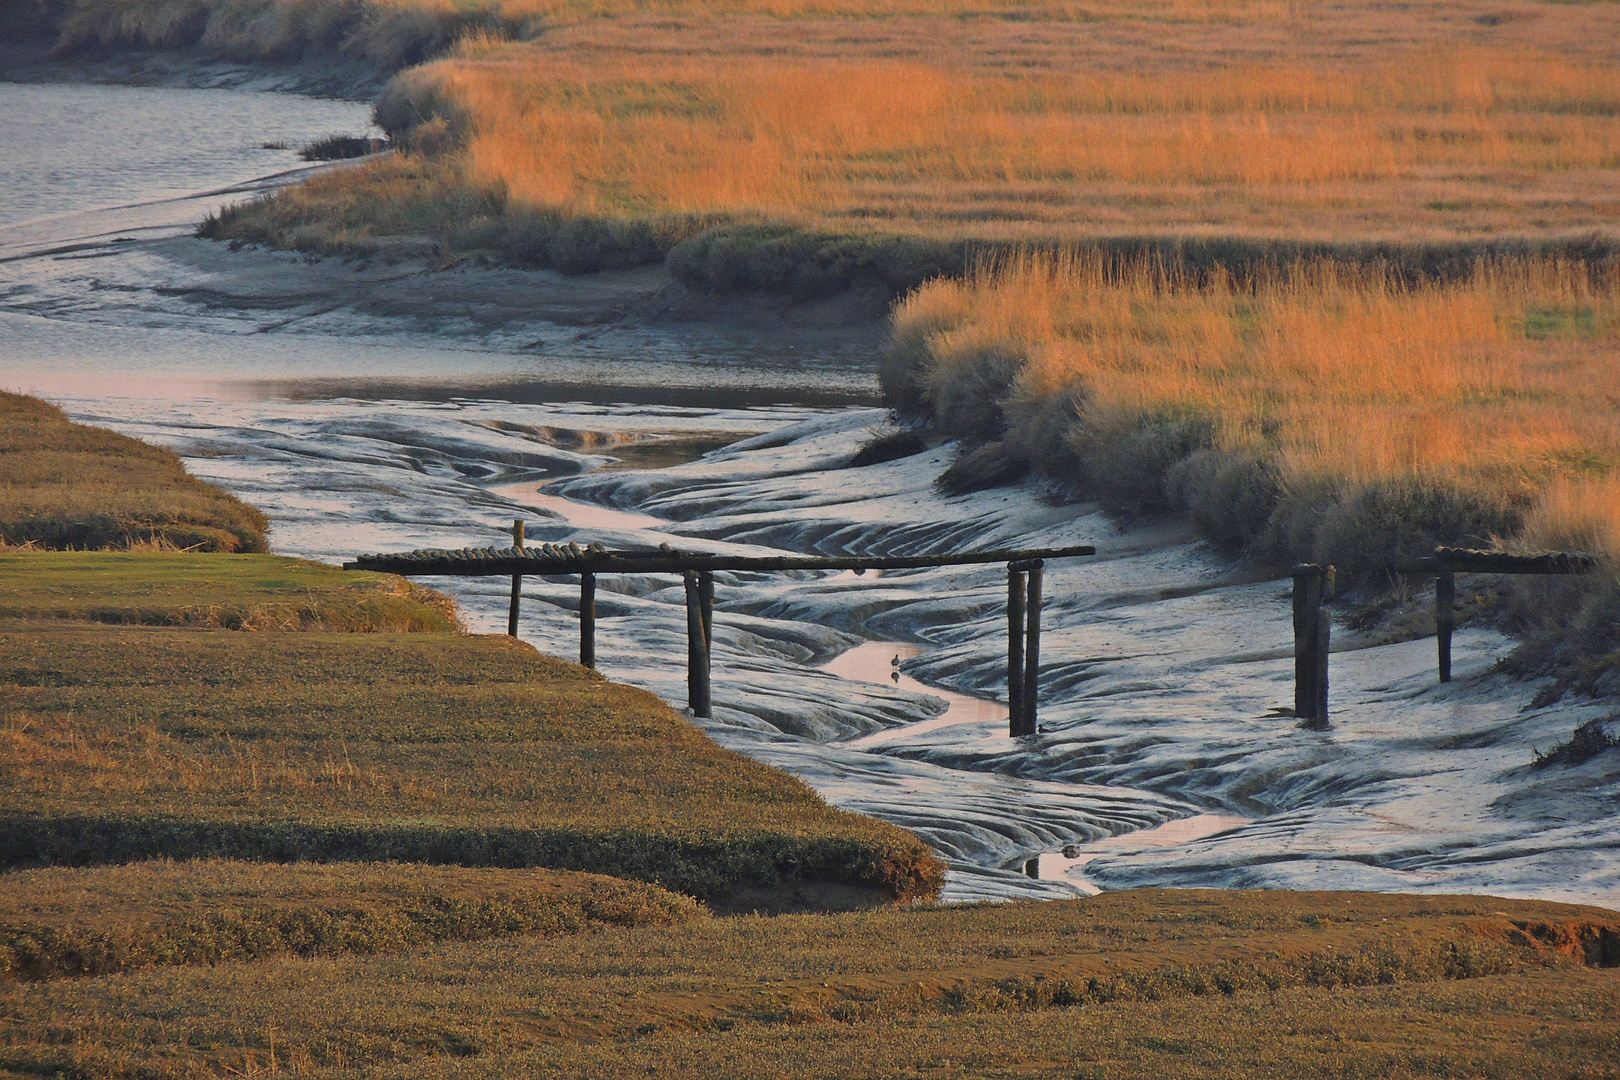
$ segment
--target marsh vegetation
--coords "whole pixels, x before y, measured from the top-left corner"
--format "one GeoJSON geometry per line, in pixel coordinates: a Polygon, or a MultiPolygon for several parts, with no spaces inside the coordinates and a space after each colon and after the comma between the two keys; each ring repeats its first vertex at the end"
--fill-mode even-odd
{"type": "Polygon", "coordinates": [[[294,958],[20,984],[4,991],[0,1064],[19,1071],[71,1070],[87,1077],[213,1075],[278,1067],[298,1074],[379,1073],[582,1076],[647,1070],[791,1077],[1023,1075],[1071,1077],[1091,1064],[1108,1076],[1197,1075],[1430,1075],[1437,1062],[1494,1076],[1558,1066],[1567,1076],[1611,1076],[1616,1027],[1612,987],[1617,928],[1612,913],[1564,905],[1469,898],[1146,890],[1068,902],[767,918],[703,919],[543,938],[441,944],[400,955],[294,958]],[[388,986],[386,994],[355,994],[366,986],[388,986]]]}
{"type": "Polygon", "coordinates": [[[0,391],[0,546],[33,546],[49,549],[147,548],[229,552],[265,552],[267,521],[259,511],[223,491],[191,478],[174,453],[104,429],[70,423],[60,409],[34,398],[0,391]]]}

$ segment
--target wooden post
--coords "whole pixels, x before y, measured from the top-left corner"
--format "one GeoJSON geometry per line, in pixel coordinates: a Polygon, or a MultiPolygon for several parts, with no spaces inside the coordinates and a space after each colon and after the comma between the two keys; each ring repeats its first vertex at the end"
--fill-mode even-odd
{"type": "Polygon", "coordinates": [[[712,661],[714,584],[712,571],[704,570],[698,573],[699,586],[698,593],[702,634],[701,665],[702,711],[698,714],[706,718],[712,717],[712,661]]]}
{"type": "Polygon", "coordinates": [[[1025,676],[1024,645],[1027,579],[1025,573],[1008,565],[1008,658],[1007,677],[1009,708],[1009,736],[1016,737],[1022,734],[1024,680],[1025,676]]]}
{"type": "Polygon", "coordinates": [[[595,639],[596,605],[595,598],[596,574],[589,572],[581,573],[581,591],[579,613],[580,641],[580,664],[587,668],[595,669],[595,639]]]}
{"type": "Polygon", "coordinates": [[[687,614],[689,706],[695,717],[710,718],[709,670],[706,661],[707,647],[704,632],[699,575],[697,571],[689,570],[684,572],[687,614]]]}
{"type": "MultiPolygon", "coordinates": [[[[513,574],[512,579],[508,626],[508,636],[517,637],[520,601],[521,597],[521,574],[513,574]]],[[[517,518],[513,523],[512,529],[513,547],[520,549],[524,548],[524,522],[517,518]]]]}
{"type": "Polygon", "coordinates": [[[708,657],[712,650],[712,617],[715,592],[714,587],[713,572],[706,570],[698,570],[700,611],[702,618],[703,636],[705,644],[705,656],[708,657]]]}
{"type": "Polygon", "coordinates": [[[1439,681],[1444,684],[1452,680],[1452,640],[1455,624],[1455,573],[1443,573],[1436,578],[1436,615],[1439,681]]]}
{"type": "Polygon", "coordinates": [[[1021,734],[1032,735],[1038,732],[1038,699],[1043,563],[1037,559],[1029,566],[1027,581],[1026,637],[1024,655],[1024,683],[1022,707],[1021,734]]]}
{"type": "Polygon", "coordinates": [[[1315,686],[1317,663],[1315,640],[1318,622],[1317,614],[1321,607],[1323,576],[1322,568],[1313,564],[1300,564],[1293,569],[1293,619],[1296,677],[1295,716],[1302,719],[1314,719],[1318,696],[1315,686]]]}
{"type": "Polygon", "coordinates": [[[1331,615],[1329,609],[1322,607],[1316,611],[1315,645],[1314,714],[1312,720],[1313,726],[1325,728],[1329,725],[1328,697],[1329,687],[1329,661],[1331,630],[1331,615]]]}

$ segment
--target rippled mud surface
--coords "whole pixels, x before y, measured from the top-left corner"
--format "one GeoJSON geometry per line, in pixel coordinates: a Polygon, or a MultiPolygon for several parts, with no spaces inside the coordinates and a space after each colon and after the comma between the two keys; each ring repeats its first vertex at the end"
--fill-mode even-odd
{"type": "MultiPolygon", "coordinates": [[[[403,262],[354,265],[222,249],[187,237],[188,221],[234,194],[213,193],[26,221],[0,228],[0,385],[44,394],[85,419],[180,449],[192,470],[265,508],[275,550],[335,562],[369,551],[503,543],[516,516],[533,540],[671,545],[690,550],[894,554],[1095,542],[1100,554],[1047,567],[1040,735],[1014,741],[1005,734],[1005,569],[978,566],[880,574],[717,574],[712,735],[723,744],[799,774],[835,803],[915,828],[950,861],[948,899],[1051,897],[1136,885],[1472,891],[1620,904],[1620,754],[1602,755],[1579,767],[1533,770],[1530,758],[1606,707],[1579,703],[1531,709],[1535,688],[1494,672],[1512,643],[1489,630],[1459,632],[1454,683],[1436,683],[1432,639],[1380,646],[1335,632],[1333,728],[1311,733],[1276,713],[1292,701],[1288,584],[1221,556],[1174,527],[1124,529],[1088,506],[1056,501],[1036,485],[946,499],[932,485],[953,454],[949,446],[864,469],[846,467],[856,448],[884,423],[869,362],[882,327],[865,300],[776,312],[702,303],[652,272],[574,279],[403,262]]],[[[604,577],[598,584],[598,666],[684,706],[685,613],[673,576],[604,577]]],[[[526,579],[521,634],[541,649],[575,655],[577,582],[526,579]]],[[[505,630],[507,580],[429,581],[455,594],[476,631],[505,630]]]]}

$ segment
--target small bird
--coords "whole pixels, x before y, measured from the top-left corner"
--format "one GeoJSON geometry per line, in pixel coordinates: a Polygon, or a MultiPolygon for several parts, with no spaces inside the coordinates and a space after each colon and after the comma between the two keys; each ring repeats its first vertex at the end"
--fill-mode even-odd
{"type": "Polygon", "coordinates": [[[898,653],[891,659],[891,668],[899,668],[901,659],[898,653]]]}

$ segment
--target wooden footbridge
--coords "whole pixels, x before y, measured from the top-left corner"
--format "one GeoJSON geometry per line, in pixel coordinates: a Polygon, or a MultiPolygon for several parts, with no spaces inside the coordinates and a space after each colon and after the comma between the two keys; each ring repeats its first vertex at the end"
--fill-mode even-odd
{"type": "MultiPolygon", "coordinates": [[[[679,574],[684,582],[687,624],[689,705],[695,717],[712,717],[711,671],[714,574],[721,571],[877,571],[1004,563],[1007,567],[1009,734],[1015,737],[1037,733],[1043,567],[1048,560],[1095,555],[1093,545],[916,556],[742,556],[680,552],[666,544],[657,549],[612,551],[599,544],[525,546],[523,522],[515,521],[512,546],[363,555],[343,567],[409,576],[511,576],[512,587],[507,633],[516,637],[523,576],[579,576],[579,653],[581,665],[595,668],[596,578],[604,574],[679,574]]],[[[1451,677],[1451,643],[1455,625],[1455,579],[1457,574],[1587,574],[1601,566],[1602,557],[1584,553],[1555,552],[1525,555],[1441,547],[1432,556],[1400,562],[1388,569],[1395,575],[1435,579],[1439,679],[1447,683],[1451,677]]],[[[1331,618],[1325,604],[1334,597],[1334,567],[1304,564],[1294,568],[1292,593],[1295,667],[1295,716],[1316,727],[1327,727],[1331,618]]]]}
{"type": "MultiPolygon", "coordinates": [[[[1591,573],[1603,564],[1603,556],[1580,552],[1547,552],[1524,554],[1447,547],[1441,546],[1429,557],[1400,561],[1388,568],[1391,575],[1434,579],[1438,677],[1443,684],[1452,678],[1452,640],[1456,624],[1455,603],[1457,574],[1468,573],[1504,575],[1575,575],[1591,573]]],[[[1331,618],[1324,604],[1334,598],[1335,567],[1304,564],[1294,567],[1292,596],[1295,643],[1295,714],[1310,726],[1327,727],[1331,618]]]]}
{"type": "Polygon", "coordinates": [[[668,546],[642,551],[610,551],[599,544],[525,545],[522,521],[513,522],[513,546],[363,555],[343,567],[409,576],[511,576],[512,584],[507,633],[516,637],[523,576],[578,576],[580,580],[579,630],[580,664],[595,668],[596,578],[604,574],[679,574],[684,581],[687,617],[689,706],[696,717],[712,718],[711,670],[712,624],[716,572],[878,571],[1005,563],[1008,569],[1008,649],[1009,735],[1018,736],[1036,733],[1043,566],[1049,560],[1095,555],[1094,546],[967,552],[954,554],[884,557],[852,556],[743,556],[680,552],[668,546]]]}

